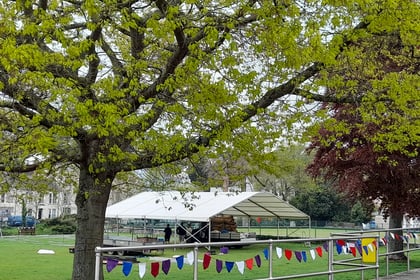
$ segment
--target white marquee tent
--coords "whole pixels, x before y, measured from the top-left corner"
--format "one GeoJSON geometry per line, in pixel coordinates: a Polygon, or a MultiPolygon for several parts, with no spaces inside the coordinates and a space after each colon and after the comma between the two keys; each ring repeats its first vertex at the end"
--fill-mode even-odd
{"type": "Polygon", "coordinates": [[[110,206],[106,210],[106,218],[132,219],[136,218],[143,219],[160,219],[182,221],[210,222],[211,217],[219,215],[231,215],[235,217],[264,217],[295,220],[310,219],[308,215],[299,210],[271,193],[263,192],[205,192],[183,193],[172,191],[165,192],[146,192],[140,193],[110,206]]]}

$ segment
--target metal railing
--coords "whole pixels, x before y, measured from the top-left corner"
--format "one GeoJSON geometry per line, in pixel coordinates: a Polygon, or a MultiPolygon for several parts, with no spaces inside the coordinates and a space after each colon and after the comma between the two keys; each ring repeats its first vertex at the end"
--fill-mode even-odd
{"type": "MultiPolygon", "coordinates": [[[[419,236],[417,236],[420,231],[420,227],[412,227],[408,228],[403,228],[381,229],[373,229],[358,231],[348,232],[348,234],[353,234],[357,235],[364,234],[376,234],[380,235],[383,233],[384,238],[380,241],[386,246],[386,253],[380,253],[377,257],[385,257],[386,271],[386,276],[389,276],[389,270],[390,256],[395,254],[404,253],[406,258],[407,271],[411,270],[410,252],[416,251],[420,251],[420,248],[417,243],[419,236]],[[402,238],[403,246],[403,250],[396,250],[390,251],[390,243],[391,239],[396,239],[395,234],[399,234],[397,233],[402,232],[402,236],[398,238],[402,238]],[[391,236],[394,235],[394,237],[391,236]]],[[[332,236],[336,236],[338,234],[332,234],[332,236]]]]}
{"type": "Polygon", "coordinates": [[[362,233],[350,233],[333,235],[328,238],[306,238],[270,240],[264,240],[225,242],[192,243],[180,244],[155,245],[122,247],[97,247],[95,251],[96,252],[95,271],[95,280],[99,280],[102,267],[103,255],[104,252],[122,252],[127,251],[158,250],[184,248],[192,248],[194,257],[193,260],[193,279],[198,280],[198,255],[199,248],[205,248],[231,246],[241,246],[259,244],[268,244],[268,267],[267,278],[262,278],[275,280],[280,279],[293,279],[327,275],[330,280],[333,280],[335,274],[357,271],[376,270],[376,280],[379,276],[379,250],[375,249],[375,262],[370,264],[363,262],[362,257],[356,257],[344,260],[335,260],[334,250],[338,241],[343,239],[347,241],[356,242],[364,238],[373,238],[378,246],[380,241],[379,235],[364,232],[362,233]],[[273,276],[273,246],[277,244],[288,243],[300,243],[304,244],[311,243],[318,243],[323,242],[328,247],[324,248],[328,253],[328,267],[323,271],[283,276],[273,276]]]}

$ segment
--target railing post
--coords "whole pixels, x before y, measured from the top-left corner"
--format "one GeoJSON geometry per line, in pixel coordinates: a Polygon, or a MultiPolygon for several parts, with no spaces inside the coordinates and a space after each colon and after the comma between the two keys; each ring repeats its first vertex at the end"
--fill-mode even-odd
{"type": "MultiPolygon", "coordinates": [[[[410,241],[408,236],[405,240],[406,240],[407,244],[407,271],[410,271],[410,241]]],[[[404,235],[403,238],[404,240],[404,235]]]]}
{"type": "Polygon", "coordinates": [[[198,248],[197,244],[194,248],[194,256],[193,273],[193,279],[196,280],[198,279],[198,248]]]}
{"type": "Polygon", "coordinates": [[[273,277],[273,243],[271,238],[269,241],[269,279],[272,279],[273,277]]]}
{"type": "Polygon", "coordinates": [[[376,255],[376,270],[375,268],[376,274],[376,279],[378,280],[379,278],[379,257],[380,253],[379,255],[380,245],[380,233],[378,233],[378,235],[376,239],[377,240],[376,253],[375,251],[376,255]]]}
{"type": "Polygon", "coordinates": [[[389,228],[386,232],[386,235],[384,239],[385,239],[386,243],[386,276],[389,276],[389,245],[390,233],[389,228]]]}
{"type": "Polygon", "coordinates": [[[333,280],[334,279],[333,266],[333,253],[334,243],[333,245],[334,240],[332,239],[331,238],[328,242],[328,264],[329,276],[329,280],[333,280]]]}
{"type": "Polygon", "coordinates": [[[100,267],[101,259],[101,253],[98,249],[98,246],[95,250],[96,252],[95,257],[96,255],[95,260],[95,280],[99,280],[100,278],[100,271],[101,265],[100,267]]]}

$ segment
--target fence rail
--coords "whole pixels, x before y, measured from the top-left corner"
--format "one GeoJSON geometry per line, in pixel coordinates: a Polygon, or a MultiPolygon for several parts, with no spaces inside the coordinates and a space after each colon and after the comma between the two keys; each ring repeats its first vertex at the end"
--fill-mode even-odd
{"type": "MultiPolygon", "coordinates": [[[[199,248],[205,248],[229,246],[241,246],[259,244],[268,244],[268,267],[267,278],[263,278],[258,280],[269,279],[273,280],[282,279],[291,279],[312,277],[315,276],[328,275],[329,279],[334,279],[335,274],[353,271],[376,270],[376,277],[378,280],[379,272],[379,262],[377,256],[374,264],[367,264],[362,262],[360,258],[353,258],[352,261],[360,260],[360,263],[338,261],[334,259],[334,251],[337,241],[344,239],[355,241],[365,238],[373,238],[379,245],[379,235],[375,234],[348,234],[337,236],[332,236],[328,238],[303,238],[280,240],[265,240],[245,241],[223,242],[192,243],[188,244],[178,244],[156,245],[139,246],[117,247],[96,247],[96,253],[95,280],[100,280],[101,267],[103,258],[102,253],[106,252],[137,251],[152,249],[162,250],[166,249],[187,248],[192,248],[194,253],[193,264],[193,279],[198,280],[198,252],[199,248]],[[273,246],[277,244],[286,243],[301,243],[305,244],[309,242],[313,242],[317,243],[322,242],[328,246],[327,250],[328,254],[328,269],[324,271],[276,277],[273,276],[273,246]],[[339,265],[347,268],[336,268],[339,265]]],[[[379,250],[374,251],[378,255],[379,250]]]]}

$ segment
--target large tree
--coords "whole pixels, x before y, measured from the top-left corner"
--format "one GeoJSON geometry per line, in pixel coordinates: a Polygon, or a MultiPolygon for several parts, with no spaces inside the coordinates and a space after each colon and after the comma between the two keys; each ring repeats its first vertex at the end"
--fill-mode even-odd
{"type": "Polygon", "coordinates": [[[22,172],[74,165],[79,169],[76,204],[78,208],[73,280],[94,279],[94,248],[102,243],[105,210],[114,179],[118,173],[158,166],[208,151],[217,155],[227,150],[232,154],[250,154],[270,149],[294,129],[293,119],[302,116],[300,109],[306,100],[340,101],[341,97],[319,94],[318,85],[310,82],[328,65],[334,64],[336,56],[360,36],[367,38],[374,33],[399,31],[405,41],[412,44],[419,9],[416,1],[310,1],[298,0],[294,1],[166,0],[115,1],[5,0],[0,3],[0,132],[1,149],[0,170],[7,172],[22,172]],[[297,110],[288,110],[297,105],[297,110]]]}

